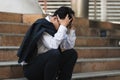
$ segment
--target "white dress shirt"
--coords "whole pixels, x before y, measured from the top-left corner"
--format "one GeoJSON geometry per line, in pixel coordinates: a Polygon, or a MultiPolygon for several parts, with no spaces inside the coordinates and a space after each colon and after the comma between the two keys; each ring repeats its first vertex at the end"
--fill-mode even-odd
{"type": "MultiPolygon", "coordinates": [[[[59,46],[59,44],[62,49],[70,49],[74,47],[76,38],[75,31],[76,30],[70,30],[68,33],[68,30],[65,26],[61,25],[60,25],[58,30],[57,31],[54,35],[54,37],[50,35],[46,32],[43,33],[40,39],[37,44],[38,46],[38,54],[44,53],[45,52],[51,49],[58,49],[59,46]]],[[[48,16],[44,19],[48,19],[46,20],[50,21],[49,16],[48,16]]]]}

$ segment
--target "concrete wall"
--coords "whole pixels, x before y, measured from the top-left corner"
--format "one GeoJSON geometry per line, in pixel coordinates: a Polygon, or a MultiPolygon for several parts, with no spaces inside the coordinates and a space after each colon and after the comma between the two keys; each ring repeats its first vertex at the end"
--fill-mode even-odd
{"type": "Polygon", "coordinates": [[[38,0],[0,0],[0,12],[7,12],[16,13],[29,14],[43,14],[43,12],[39,4],[38,5],[38,0]]]}

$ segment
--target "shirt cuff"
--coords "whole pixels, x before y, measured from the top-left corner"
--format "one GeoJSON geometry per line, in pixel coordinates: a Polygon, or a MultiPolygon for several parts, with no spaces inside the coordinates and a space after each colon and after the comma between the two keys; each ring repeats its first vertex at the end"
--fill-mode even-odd
{"type": "Polygon", "coordinates": [[[67,28],[65,26],[61,25],[60,24],[59,31],[67,32],[67,28]]]}
{"type": "Polygon", "coordinates": [[[75,30],[71,29],[70,32],[70,34],[74,34],[75,32],[75,30]]]}

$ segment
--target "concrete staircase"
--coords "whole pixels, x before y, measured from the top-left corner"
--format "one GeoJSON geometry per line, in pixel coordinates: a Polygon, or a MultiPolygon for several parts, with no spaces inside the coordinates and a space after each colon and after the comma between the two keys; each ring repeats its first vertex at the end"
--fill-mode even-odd
{"type": "MultiPolygon", "coordinates": [[[[120,29],[118,24],[114,24],[106,22],[101,22],[84,19],[76,18],[75,23],[74,25],[77,27],[76,31],[77,37],[75,49],[77,50],[79,58],[78,59],[76,64],[74,68],[73,77],[72,75],[72,80],[119,80],[120,78],[120,49],[119,45],[120,37],[120,29]]],[[[27,80],[23,76],[22,68],[17,62],[18,57],[17,59],[16,53],[20,45],[25,33],[26,32],[30,25],[31,24],[24,23],[23,20],[23,15],[19,14],[5,13],[0,13],[1,18],[0,19],[0,80],[27,80]]]]}
{"type": "Polygon", "coordinates": [[[120,31],[119,26],[118,24],[114,24],[106,22],[101,22],[84,19],[76,18],[75,25],[76,27],[77,25],[77,36],[76,45],[75,49],[79,52],[78,53],[79,58],[74,69],[73,79],[82,80],[112,80],[114,79],[119,80],[120,76],[120,56],[119,37],[120,31]]]}
{"type": "Polygon", "coordinates": [[[1,16],[0,21],[0,80],[5,79],[3,78],[8,78],[21,77],[22,73],[21,67],[18,66],[16,62],[16,64],[12,64],[12,62],[17,60],[18,59],[16,55],[16,53],[20,44],[21,44],[20,42],[22,41],[24,34],[28,28],[29,26],[28,24],[24,23],[23,22],[23,15],[21,14],[8,13],[4,13],[0,12],[0,18],[1,16]]]}

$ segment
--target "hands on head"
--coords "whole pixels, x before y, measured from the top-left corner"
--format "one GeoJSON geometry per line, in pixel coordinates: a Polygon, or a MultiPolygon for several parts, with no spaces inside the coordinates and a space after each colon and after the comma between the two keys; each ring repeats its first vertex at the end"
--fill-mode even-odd
{"type": "Polygon", "coordinates": [[[72,28],[73,24],[74,17],[72,15],[72,19],[71,17],[70,19],[68,13],[64,19],[60,19],[58,15],[57,16],[59,24],[67,27],[68,28],[72,28]]]}

